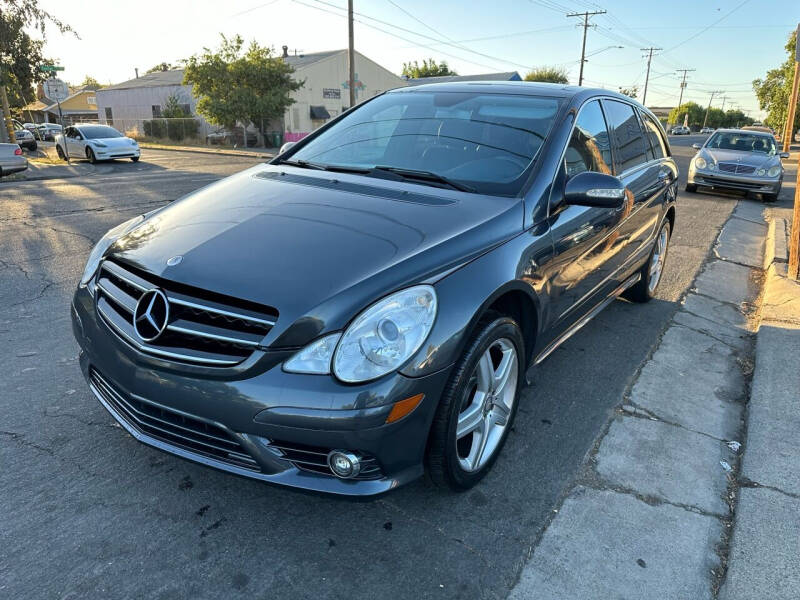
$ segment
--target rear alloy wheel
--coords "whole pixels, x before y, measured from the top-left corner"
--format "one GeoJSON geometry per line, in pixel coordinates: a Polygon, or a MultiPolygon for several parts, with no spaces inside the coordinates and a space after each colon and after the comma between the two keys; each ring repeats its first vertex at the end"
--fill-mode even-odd
{"type": "Polygon", "coordinates": [[[87,148],[86,151],[86,157],[89,161],[90,163],[95,164],[97,161],[95,154],[91,148],[87,148]]]}
{"type": "Polygon", "coordinates": [[[515,418],[524,371],[524,346],[522,334],[516,322],[510,318],[493,314],[480,322],[479,329],[457,364],[440,401],[432,428],[427,460],[430,474],[435,483],[448,486],[456,490],[466,490],[478,483],[492,467],[504,444],[515,418]]]}
{"type": "Polygon", "coordinates": [[[661,280],[667,256],[671,230],[669,221],[665,220],[658,234],[648,259],[641,269],[639,282],[627,290],[623,295],[628,299],[635,302],[646,302],[652,299],[661,280]]]}

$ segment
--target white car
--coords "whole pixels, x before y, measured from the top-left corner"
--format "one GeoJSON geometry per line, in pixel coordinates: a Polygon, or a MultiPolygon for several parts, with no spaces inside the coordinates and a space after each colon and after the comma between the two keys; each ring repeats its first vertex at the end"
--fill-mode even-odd
{"type": "Polygon", "coordinates": [[[110,160],[120,158],[129,158],[136,163],[140,157],[140,150],[136,141],[125,136],[115,129],[109,126],[100,124],[78,124],[66,128],[64,134],[56,135],[56,147],[59,158],[84,158],[93,163],[102,160],[110,160]]]}

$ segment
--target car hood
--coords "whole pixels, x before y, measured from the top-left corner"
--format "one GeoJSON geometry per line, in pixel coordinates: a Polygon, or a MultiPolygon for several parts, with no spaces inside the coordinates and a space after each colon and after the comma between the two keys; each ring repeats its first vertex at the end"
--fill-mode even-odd
{"type": "Polygon", "coordinates": [[[93,142],[97,142],[101,143],[111,150],[132,148],[133,144],[131,138],[125,137],[119,137],[115,138],[104,138],[87,140],[90,144],[93,142]]]}
{"type": "Polygon", "coordinates": [[[705,152],[718,162],[732,162],[757,167],[755,168],[766,167],[775,164],[778,159],[776,155],[759,154],[752,152],[704,148],[705,152]]]}
{"type": "Polygon", "coordinates": [[[521,199],[501,198],[357,176],[305,170],[286,166],[260,165],[204,188],[157,212],[110,248],[115,257],[165,279],[276,308],[281,316],[265,342],[277,346],[302,345],[323,331],[338,330],[366,306],[393,290],[438,276],[521,232],[524,221],[521,199]],[[167,266],[168,258],[183,256],[178,265],[167,266]]]}

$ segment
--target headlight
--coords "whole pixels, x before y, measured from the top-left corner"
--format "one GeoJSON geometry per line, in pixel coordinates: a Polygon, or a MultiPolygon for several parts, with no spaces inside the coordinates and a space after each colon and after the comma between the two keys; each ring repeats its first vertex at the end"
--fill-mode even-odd
{"type": "Polygon", "coordinates": [[[706,169],[707,167],[707,161],[701,156],[699,156],[695,158],[695,167],[699,169],[706,169]]]}
{"type": "Polygon", "coordinates": [[[94,141],[94,140],[90,142],[90,143],[97,147],[99,147],[103,148],[107,147],[106,144],[99,141],[94,141]]]}
{"type": "Polygon", "coordinates": [[[419,350],[431,331],[437,313],[437,300],[435,291],[431,286],[423,285],[400,291],[377,302],[360,314],[345,331],[337,347],[333,362],[333,373],[341,380],[347,382],[360,382],[377,378],[398,368],[419,350]]]}
{"type": "Polygon", "coordinates": [[[312,374],[330,374],[332,358],[337,344],[341,337],[341,333],[334,333],[326,336],[315,341],[307,346],[284,363],[283,369],[288,372],[312,374]]]}
{"type": "Polygon", "coordinates": [[[782,167],[778,165],[776,165],[772,167],[767,171],[767,175],[772,178],[778,177],[781,173],[782,171],[782,167]]]}
{"type": "Polygon", "coordinates": [[[111,229],[99,240],[90,253],[80,283],[83,286],[87,285],[94,275],[99,265],[100,261],[108,248],[121,237],[129,232],[141,223],[145,219],[144,215],[139,215],[111,229]]]}

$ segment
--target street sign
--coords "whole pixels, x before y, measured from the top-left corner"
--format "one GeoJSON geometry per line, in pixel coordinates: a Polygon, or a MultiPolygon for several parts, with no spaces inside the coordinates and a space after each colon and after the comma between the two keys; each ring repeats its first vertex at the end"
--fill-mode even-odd
{"type": "Polygon", "coordinates": [[[43,72],[49,72],[64,71],[64,67],[62,66],[50,65],[40,65],[39,70],[43,72]]]}
{"type": "Polygon", "coordinates": [[[64,81],[54,78],[44,80],[43,85],[43,89],[45,96],[58,102],[65,100],[69,95],[68,85],[64,81]]]}

